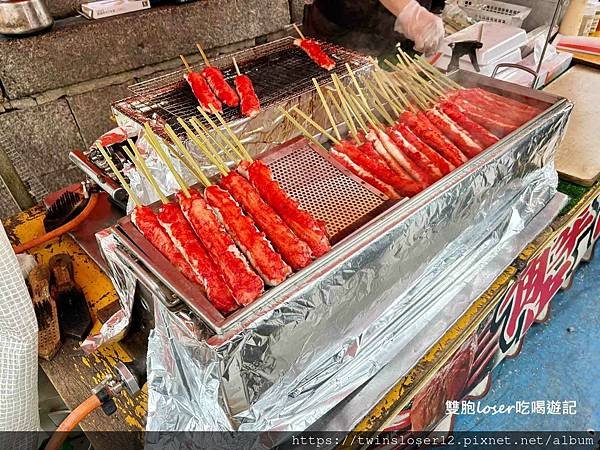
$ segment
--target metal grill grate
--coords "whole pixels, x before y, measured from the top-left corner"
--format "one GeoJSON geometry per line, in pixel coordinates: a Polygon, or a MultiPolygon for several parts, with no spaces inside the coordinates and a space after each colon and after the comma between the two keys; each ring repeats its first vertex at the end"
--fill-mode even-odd
{"type": "MultiPolygon", "coordinates": [[[[312,90],[312,77],[321,82],[329,79],[331,73],[322,69],[312,62],[301,49],[293,45],[293,38],[284,38],[274,42],[216,59],[210,63],[222,69],[226,79],[233,85],[235,71],[232,65],[232,55],[236,58],[241,71],[252,79],[256,93],[260,100],[262,107],[268,107],[312,90]]],[[[176,120],[178,116],[187,119],[193,116],[199,116],[197,109],[198,103],[188,85],[183,79],[184,69],[154,79],[132,85],[130,89],[144,105],[138,105],[137,109],[144,108],[153,110],[180,135],[184,134],[176,120]]],[[[323,48],[337,63],[334,72],[341,76],[346,73],[345,63],[349,63],[356,71],[371,65],[366,57],[329,43],[323,43],[323,48]]],[[[242,118],[238,108],[224,107],[223,116],[229,122],[242,118]]],[[[203,64],[192,66],[196,70],[202,69],[203,64]]]]}
{"type": "Polygon", "coordinates": [[[324,156],[316,151],[303,140],[303,145],[294,147],[293,151],[287,151],[276,159],[272,159],[267,163],[272,170],[274,177],[291,196],[299,202],[301,206],[312,214],[319,220],[326,223],[329,236],[333,236],[350,228],[367,215],[380,206],[384,202],[385,196],[379,196],[356,179],[343,173],[324,156]]]}

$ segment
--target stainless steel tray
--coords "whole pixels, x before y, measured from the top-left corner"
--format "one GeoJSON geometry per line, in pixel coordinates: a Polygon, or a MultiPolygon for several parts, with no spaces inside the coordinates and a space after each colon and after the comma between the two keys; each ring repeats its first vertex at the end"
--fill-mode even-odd
{"type": "MultiPolygon", "coordinates": [[[[287,190],[318,218],[334,225],[330,231],[335,245],[332,251],[315,261],[308,267],[296,273],[279,286],[270,289],[254,303],[226,317],[222,316],[193,285],[176,271],[164,269],[168,261],[148,244],[126,217],[114,229],[122,241],[141,263],[171,290],[212,330],[219,335],[230,335],[244,328],[245,324],[253,321],[285,303],[286,299],[309,287],[314,276],[320,272],[332,270],[350,256],[355,250],[369,244],[366,240],[375,224],[379,227],[387,221],[408,218],[420,208],[448,190],[500,153],[513,142],[523,139],[536,124],[557,109],[565,106],[566,100],[547,93],[533,90],[468,72],[458,71],[451,77],[465,87],[479,86],[536,106],[544,108],[544,112],[416,196],[410,199],[393,204],[384,201],[384,196],[375,194],[380,201],[379,205],[372,204],[367,210],[348,208],[340,211],[335,196],[345,195],[355,200],[359,197],[347,195],[343,182],[339,187],[336,194],[318,189],[304,192],[301,187],[314,181],[319,171],[315,167],[307,168],[294,162],[279,167],[279,162],[298,154],[299,149],[308,147],[305,140],[296,139],[260,155],[273,169],[275,175],[287,190]],[[340,218],[347,214],[346,224],[344,229],[340,218]],[[325,209],[319,206],[327,203],[327,198],[332,202],[325,209]],[[331,214],[327,218],[322,214],[331,214]]],[[[363,188],[365,194],[374,195],[375,189],[357,179],[320,150],[310,147],[312,152],[323,157],[363,188]]],[[[350,205],[361,206],[360,201],[350,205]]]]}
{"type": "MultiPolygon", "coordinates": [[[[298,138],[264,153],[260,158],[272,169],[274,177],[290,195],[317,219],[326,223],[330,241],[334,245],[360,228],[394,203],[376,189],[353,175],[328,154],[302,138],[298,138]]],[[[278,286],[269,289],[256,301],[225,317],[210,303],[198,286],[188,280],[157,250],[148,242],[131,221],[126,215],[112,230],[119,241],[135,259],[128,259],[125,263],[132,267],[149,289],[156,289],[158,280],[169,290],[175,294],[176,298],[170,298],[162,293],[159,297],[168,307],[173,307],[182,302],[215,333],[222,333],[241,323],[265,306],[280,301],[286,291],[293,289],[298,275],[318,264],[319,259],[303,270],[294,274],[278,286]],[[150,272],[152,276],[141,273],[145,271],[150,272]]],[[[158,208],[158,203],[152,206],[158,208]]]]}

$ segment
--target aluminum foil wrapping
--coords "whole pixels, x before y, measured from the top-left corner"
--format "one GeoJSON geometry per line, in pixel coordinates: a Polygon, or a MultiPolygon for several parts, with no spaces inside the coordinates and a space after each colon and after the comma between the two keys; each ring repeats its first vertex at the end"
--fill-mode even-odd
{"type": "Polygon", "coordinates": [[[106,230],[102,230],[96,234],[96,239],[103,256],[109,267],[108,274],[117,292],[120,304],[120,309],[111,316],[102,326],[96,335],[90,335],[82,342],[81,347],[86,354],[90,354],[106,343],[113,342],[120,340],[129,326],[135,293],[137,280],[135,275],[117,254],[118,243],[114,235],[106,230]]]}
{"type": "Polygon", "coordinates": [[[571,107],[567,101],[561,99],[534,121],[449,175],[428,191],[383,213],[364,230],[349,237],[311,267],[299,273],[294,291],[287,294],[272,308],[225,336],[206,336],[194,334],[159,304],[156,308],[156,327],[151,336],[148,353],[149,408],[147,430],[221,430],[300,431],[308,427],[404,351],[413,336],[426,328],[435,314],[451,303],[470,281],[476,279],[483,263],[495,255],[506,240],[518,233],[554,196],[558,180],[554,167],[554,154],[564,132],[571,107]]]}

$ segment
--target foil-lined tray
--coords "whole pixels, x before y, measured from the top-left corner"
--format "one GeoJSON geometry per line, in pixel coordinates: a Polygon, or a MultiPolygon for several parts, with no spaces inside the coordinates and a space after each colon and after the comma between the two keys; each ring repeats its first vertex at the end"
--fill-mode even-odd
{"type": "MultiPolygon", "coordinates": [[[[477,277],[482,261],[496,254],[505,240],[520,232],[556,193],[557,177],[554,167],[554,155],[564,133],[572,106],[566,99],[459,70],[452,77],[465,87],[478,86],[544,108],[541,114],[410,200],[391,206],[307,268],[294,275],[294,284],[244,320],[242,327],[234,327],[221,334],[211,332],[192,319],[171,312],[160,302],[156,308],[156,326],[149,344],[149,409],[147,430],[304,430],[385,366],[418,333],[431,324],[432,318],[477,277]]],[[[131,271],[127,264],[120,264],[120,270],[131,271]]]]}
{"type": "MultiPolygon", "coordinates": [[[[278,146],[261,155],[261,160],[271,168],[274,177],[295,200],[318,220],[326,224],[330,242],[334,246],[360,228],[394,203],[383,194],[348,171],[327,153],[302,138],[297,138],[285,144],[278,146]]],[[[280,285],[270,288],[257,300],[225,317],[211,304],[198,286],[185,278],[163,255],[148,242],[131,221],[130,216],[126,216],[111,229],[116,238],[131,254],[132,258],[120,253],[125,263],[134,268],[143,281],[153,279],[152,284],[160,283],[174,295],[163,295],[159,297],[169,307],[179,307],[182,302],[213,332],[221,334],[235,327],[242,328],[244,322],[262,310],[280,302],[287,292],[294,287],[299,273],[310,269],[318,260],[302,271],[293,274],[280,285]]],[[[158,208],[160,201],[152,206],[158,208]]]]}

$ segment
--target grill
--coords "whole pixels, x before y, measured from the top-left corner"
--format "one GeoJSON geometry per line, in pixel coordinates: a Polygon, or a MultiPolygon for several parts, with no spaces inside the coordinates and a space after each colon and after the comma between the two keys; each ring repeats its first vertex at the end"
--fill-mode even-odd
{"type": "MultiPolygon", "coordinates": [[[[232,64],[232,57],[236,58],[241,71],[252,79],[256,93],[260,100],[262,110],[307,93],[314,89],[311,79],[316,78],[320,83],[330,78],[330,73],[315,65],[302,50],[293,45],[293,38],[289,37],[249,49],[210,61],[215,66],[220,68],[231,85],[236,74],[232,64]]],[[[135,96],[112,106],[137,122],[142,118],[158,117],[159,121],[169,124],[182,138],[185,134],[177,122],[177,116],[186,119],[196,116],[200,116],[197,110],[198,103],[188,85],[183,79],[184,69],[130,86],[129,88],[135,96]]],[[[342,77],[346,74],[345,64],[348,63],[356,71],[360,72],[371,65],[367,58],[354,52],[329,43],[322,43],[323,49],[338,63],[333,71],[342,77]]],[[[240,119],[247,120],[240,115],[239,108],[231,108],[224,106],[223,116],[227,122],[233,122],[240,119]]],[[[192,65],[193,70],[202,70],[204,64],[192,65]]]]}
{"type": "MultiPolygon", "coordinates": [[[[392,203],[385,196],[344,169],[326,153],[308,144],[305,139],[298,138],[265,154],[262,160],[272,169],[274,177],[291,196],[318,219],[326,222],[332,244],[336,244],[387,208],[392,203]]],[[[126,216],[113,230],[119,240],[140,263],[122,253],[120,255],[137,273],[141,279],[148,279],[148,272],[168,288],[165,292],[172,292],[215,332],[221,333],[238,324],[295,283],[296,273],[277,287],[268,289],[263,296],[251,304],[226,317],[220,314],[197,288],[180,274],[137,230],[126,216]]],[[[166,294],[162,297],[170,297],[166,302],[171,302],[172,296],[166,294]]],[[[177,301],[171,305],[177,306],[177,301]]]]}

